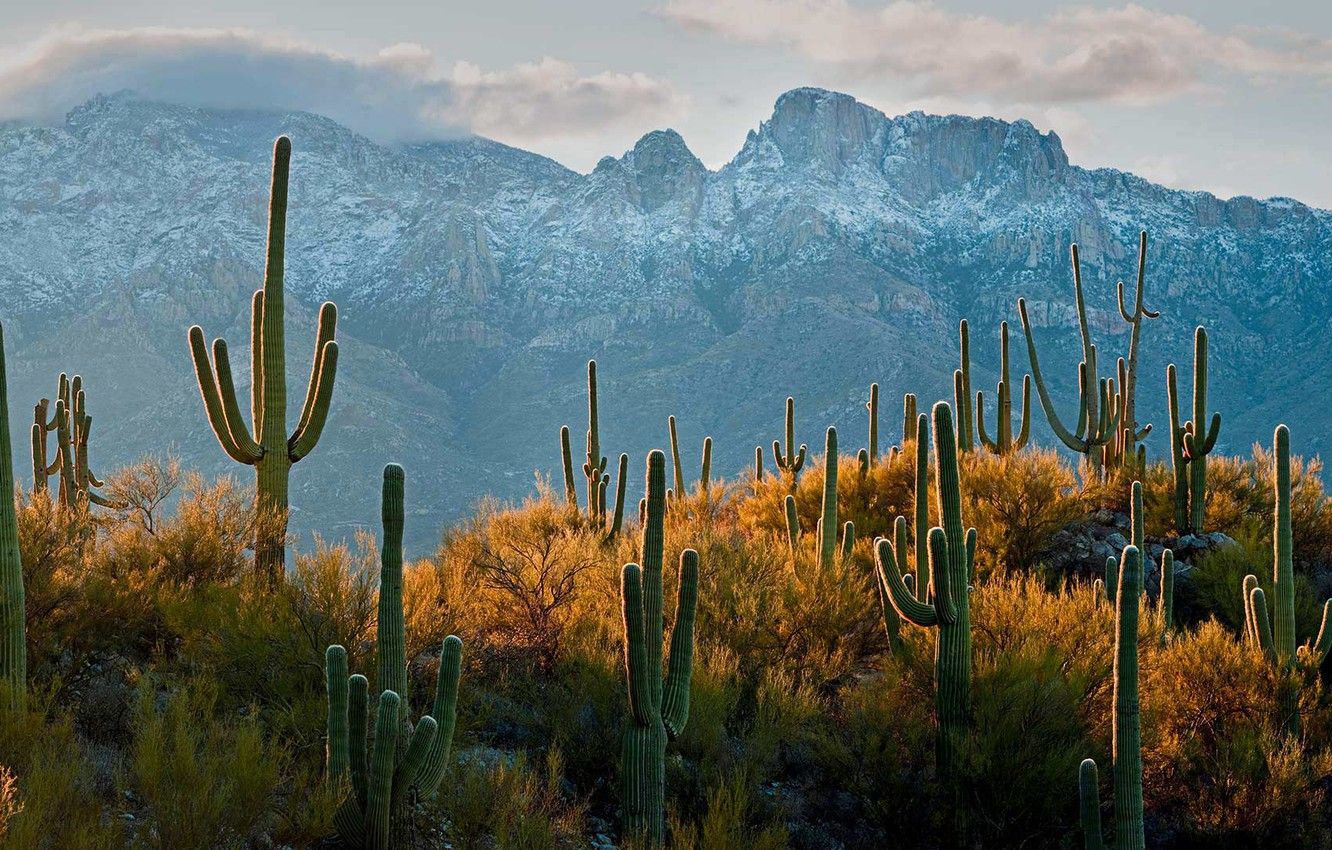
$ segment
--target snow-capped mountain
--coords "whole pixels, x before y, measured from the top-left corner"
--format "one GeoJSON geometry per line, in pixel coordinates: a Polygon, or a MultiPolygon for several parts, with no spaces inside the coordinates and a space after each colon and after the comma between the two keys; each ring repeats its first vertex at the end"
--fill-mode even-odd
{"type": "Polygon", "coordinates": [[[270,151],[274,136],[288,132],[294,144],[287,258],[288,344],[292,405],[300,403],[319,300],[334,299],[342,309],[340,371],[330,424],[321,444],[292,474],[296,525],[329,533],[375,521],[379,466],[394,459],[409,470],[409,535],[420,549],[483,492],[515,497],[531,490],[533,470],[558,473],[558,427],[582,433],[584,361],[601,361],[603,446],[629,452],[635,492],[645,449],[666,443],[666,415],[677,414],[690,475],[704,434],[715,435],[718,471],[737,472],[778,433],[785,395],[797,397],[798,438],[820,448],[824,426],[837,424],[850,451],[864,442],[863,399],[872,380],[884,388],[884,431],[897,435],[901,392],[950,398],[958,319],[971,319],[976,388],[994,383],[999,321],[1012,322],[1014,367],[1026,368],[1014,303],[1024,294],[1041,329],[1044,368],[1071,418],[1076,361],[1068,246],[1077,241],[1103,365],[1124,352],[1128,331],[1113,303],[1115,280],[1133,281],[1138,229],[1150,231],[1147,304],[1164,315],[1145,327],[1140,417],[1164,423],[1164,364],[1191,359],[1191,328],[1201,322],[1212,331],[1211,406],[1225,413],[1224,448],[1244,451],[1280,420],[1293,424],[1297,452],[1321,449],[1332,418],[1325,405],[1307,405],[1332,381],[1332,359],[1320,339],[1332,318],[1332,214],[1287,199],[1255,200],[1165,189],[1123,172],[1071,166],[1057,136],[1018,122],[916,113],[891,118],[842,94],[802,88],[786,93],[726,166],[709,172],[670,129],[653,133],[583,176],[543,157],[478,138],[386,147],[312,114],[202,110],[114,95],[81,105],[58,127],[0,126],[0,290],[7,333],[16,458],[24,459],[30,406],[65,368],[87,376],[95,458],[103,470],[147,452],[176,451],[193,467],[251,475],[225,458],[209,432],[190,370],[185,331],[195,321],[236,348],[248,345],[249,294],[261,281],[270,151]]]}

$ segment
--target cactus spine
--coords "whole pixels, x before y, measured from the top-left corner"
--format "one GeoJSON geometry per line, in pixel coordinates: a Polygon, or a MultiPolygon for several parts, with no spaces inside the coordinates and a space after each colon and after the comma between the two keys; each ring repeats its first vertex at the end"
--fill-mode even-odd
{"type": "Polygon", "coordinates": [[[1059,417],[1042,376],[1025,299],[1019,299],[1018,306],[1031,365],[1031,374],[1045,415],[1054,433],[1065,445],[1081,454],[1094,470],[1099,471],[1103,458],[1100,448],[1115,437],[1118,427],[1118,420],[1103,402],[1111,396],[1106,380],[1098,379],[1096,347],[1091,341],[1084,300],[1077,245],[1072,245],[1070,252],[1074,278],[1075,300],[1082,346],[1082,360],[1078,366],[1079,409],[1075,427],[1070,430],[1059,417]]]}
{"type": "Polygon", "coordinates": [[[785,413],[785,454],[783,454],[781,441],[773,440],[772,449],[775,465],[779,471],[788,477],[790,486],[793,490],[805,461],[808,446],[800,444],[798,451],[795,447],[794,426],[794,398],[789,396],[786,400],[785,413]]]}
{"type": "Polygon", "coordinates": [[[1109,465],[1135,462],[1140,470],[1145,467],[1145,456],[1141,456],[1139,442],[1149,434],[1152,427],[1150,423],[1139,428],[1136,416],[1136,387],[1143,319],[1158,319],[1161,312],[1148,310],[1144,305],[1145,289],[1145,265],[1148,237],[1146,231],[1140,231],[1137,276],[1133,312],[1129,311],[1126,306],[1124,285],[1122,281],[1117,283],[1117,302],[1121,317],[1131,328],[1127,361],[1120,360],[1120,370],[1118,409],[1120,414],[1117,438],[1106,445],[1106,459],[1109,465]]]}
{"type": "Polygon", "coordinates": [[[963,531],[957,449],[951,409],[942,401],[933,408],[933,442],[938,510],[941,526],[929,530],[928,547],[931,581],[924,591],[918,576],[915,594],[905,584],[891,541],[880,537],[875,543],[876,566],[894,607],[903,620],[936,630],[936,711],[938,719],[937,756],[939,773],[958,798],[953,811],[954,846],[964,845],[965,809],[961,801],[959,749],[970,721],[971,650],[969,582],[975,549],[975,528],[963,531]]]}
{"type": "Polygon", "coordinates": [[[252,300],[251,377],[251,405],[253,436],[243,420],[233,381],[226,342],[219,338],[213,342],[211,363],[202,328],[195,324],[189,331],[191,354],[207,417],[224,451],[236,461],[256,467],[258,509],[275,514],[276,527],[265,530],[264,522],[256,539],[256,571],[270,581],[276,581],[283,573],[290,469],[314,449],[325,425],[333,392],[338,356],[335,304],[326,301],[320,308],[312,368],[303,408],[295,431],[288,436],[284,315],[284,254],[291,144],[287,136],[278,137],[274,149],[268,229],[267,258],[263,289],[255,292],[252,300]]]}
{"type": "Polygon", "coordinates": [[[15,490],[7,395],[7,375],[3,327],[0,325],[0,675],[5,691],[2,698],[8,707],[20,709],[26,705],[26,639],[25,594],[15,502],[15,490]]]}
{"type": "MultiPolygon", "coordinates": [[[[1269,622],[1265,594],[1254,575],[1247,575],[1243,584],[1246,635],[1280,668],[1292,670],[1302,652],[1311,666],[1320,666],[1332,645],[1332,600],[1326,601],[1320,630],[1311,647],[1303,648],[1297,646],[1295,611],[1289,434],[1287,426],[1281,424],[1274,431],[1273,476],[1275,483],[1275,500],[1273,542],[1273,612],[1269,622]]],[[[1297,692],[1287,687],[1282,694],[1283,727],[1293,736],[1301,731],[1297,692]]]]}
{"type": "Polygon", "coordinates": [[[1179,533],[1202,534],[1204,528],[1206,500],[1206,457],[1214,448],[1221,424],[1220,412],[1214,413],[1204,435],[1202,430],[1207,414],[1208,340],[1205,328],[1200,326],[1195,330],[1194,356],[1193,418],[1181,424],[1179,420],[1175,367],[1172,363],[1167,369],[1167,392],[1172,435],[1172,458],[1175,482],[1175,511],[1179,533]]]}
{"type": "Polygon", "coordinates": [[[625,834],[654,848],[663,846],[665,837],[665,746],[682,732],[688,719],[698,580],[698,555],[693,549],[681,554],[677,600],[668,665],[663,681],[663,578],[665,494],[664,454],[654,450],[647,458],[646,513],[640,554],[641,564],[626,564],[622,573],[622,610],[625,633],[625,657],[630,717],[624,733],[621,768],[625,834]]]}
{"type": "MultiPolygon", "coordinates": [[[[1116,850],[1145,850],[1142,786],[1142,765],[1138,676],[1137,640],[1140,599],[1142,592],[1142,557],[1139,549],[1131,544],[1123,549],[1116,598],[1116,653],[1114,661],[1114,711],[1112,727],[1116,850]]],[[[1103,848],[1100,829],[1099,795],[1095,762],[1088,758],[1081,765],[1079,775],[1082,825],[1085,848],[1103,848]]]]}
{"type": "Polygon", "coordinates": [[[447,767],[455,723],[462,643],[455,635],[444,639],[432,711],[413,726],[407,716],[409,709],[402,599],[404,475],[401,467],[391,463],[384,470],[382,501],[383,534],[377,634],[377,683],[380,689],[373,748],[367,746],[368,681],[360,674],[348,677],[345,648],[335,645],[328,648],[325,659],[328,694],[327,781],[337,785],[349,774],[351,793],[335,813],[334,824],[340,837],[351,847],[384,850],[393,846],[393,828],[412,793],[425,799],[435,795],[447,767]]]}
{"type": "Polygon", "coordinates": [[[1022,405],[1018,437],[1013,437],[1012,422],[1012,385],[1010,380],[1009,337],[1009,324],[1005,321],[1000,324],[1001,357],[1000,378],[996,393],[998,412],[997,430],[992,440],[986,432],[983,393],[979,390],[976,394],[976,406],[978,437],[982,445],[994,454],[1004,455],[1019,451],[1027,444],[1030,432],[1030,396],[1031,384],[1029,375],[1023,376],[1022,405]]]}

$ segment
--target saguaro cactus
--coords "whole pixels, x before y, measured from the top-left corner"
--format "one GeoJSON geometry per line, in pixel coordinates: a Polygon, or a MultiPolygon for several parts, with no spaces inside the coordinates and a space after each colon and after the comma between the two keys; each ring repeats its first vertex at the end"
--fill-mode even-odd
{"type": "Polygon", "coordinates": [[[1019,299],[1018,306],[1031,365],[1031,373],[1043,410],[1055,435],[1068,447],[1082,454],[1093,469],[1099,469],[1103,459],[1100,448],[1115,437],[1119,421],[1102,402],[1110,395],[1107,381],[1098,378],[1096,347],[1091,340],[1083,293],[1078,248],[1072,244],[1071,251],[1076,308],[1082,345],[1082,360],[1078,366],[1079,410],[1074,429],[1069,429],[1059,417],[1042,376],[1025,299],[1019,299]]]}
{"type": "Polygon", "coordinates": [[[26,703],[26,645],[25,594],[14,496],[15,492],[7,396],[7,379],[3,327],[0,325],[0,678],[5,688],[4,700],[11,708],[22,708],[26,703]]]}
{"type": "Polygon", "coordinates": [[[1106,445],[1107,460],[1116,463],[1139,460],[1138,443],[1150,433],[1152,427],[1150,423],[1139,428],[1136,416],[1136,387],[1143,319],[1159,319],[1160,311],[1152,311],[1145,307],[1145,266],[1148,234],[1141,230],[1139,237],[1137,276],[1133,311],[1129,311],[1126,305],[1123,281],[1117,282],[1117,302],[1121,318],[1131,326],[1130,339],[1127,359],[1120,361],[1119,397],[1118,406],[1120,412],[1117,438],[1106,445]]]}
{"type": "MultiPolygon", "coordinates": [[[[1138,676],[1137,639],[1140,601],[1142,593],[1142,555],[1137,547],[1130,545],[1123,550],[1116,599],[1116,653],[1114,661],[1114,713],[1112,722],[1116,850],[1145,850],[1142,786],[1142,765],[1138,676]]],[[[1085,848],[1102,848],[1099,794],[1095,761],[1088,758],[1082,762],[1079,774],[1082,825],[1085,848]]]]}
{"type": "Polygon", "coordinates": [[[958,846],[965,831],[965,811],[960,794],[959,751],[970,722],[971,648],[969,582],[974,557],[976,537],[975,528],[963,530],[956,441],[951,409],[942,401],[933,408],[933,440],[938,512],[942,526],[930,529],[928,541],[930,580],[925,590],[918,576],[914,593],[904,581],[891,541],[880,537],[875,543],[875,563],[893,606],[903,620],[936,630],[936,711],[938,719],[937,753],[938,769],[945,782],[953,787],[957,796],[953,813],[954,844],[958,846]]]}
{"type": "Polygon", "coordinates": [[[665,837],[665,751],[668,740],[674,740],[683,730],[688,719],[698,581],[698,554],[690,549],[681,554],[676,609],[666,672],[663,680],[663,578],[665,494],[665,459],[661,451],[652,451],[647,458],[646,510],[640,557],[642,564],[626,564],[622,573],[622,610],[625,633],[625,657],[630,717],[624,733],[621,768],[624,833],[654,849],[663,846],[665,837]]]}
{"type": "Polygon", "coordinates": [[[912,439],[915,433],[917,418],[917,398],[915,394],[908,393],[903,396],[903,419],[902,440],[903,446],[912,439]]]}
{"type": "Polygon", "coordinates": [[[819,564],[826,567],[832,564],[837,548],[837,536],[838,522],[837,503],[838,449],[836,428],[828,427],[826,434],[824,465],[824,480],[821,517],[818,526],[819,564]]]}
{"type": "Polygon", "coordinates": [[[1024,375],[1023,379],[1021,416],[1018,436],[1014,439],[1012,425],[1012,385],[1010,380],[1009,337],[1009,324],[1005,321],[1000,323],[1001,358],[1000,377],[996,393],[998,412],[997,429],[992,440],[986,432],[983,393],[976,391],[976,406],[978,437],[982,445],[995,454],[1004,455],[1019,451],[1027,444],[1030,432],[1030,375],[1024,375]]]}
{"type": "Polygon", "coordinates": [[[393,846],[393,832],[403,806],[414,797],[427,798],[435,795],[447,767],[455,723],[462,643],[455,635],[444,639],[432,711],[413,724],[409,721],[408,676],[405,648],[402,597],[404,475],[401,467],[392,463],[385,468],[382,497],[383,535],[377,633],[377,684],[380,688],[373,749],[367,749],[368,682],[363,675],[348,676],[345,648],[335,645],[328,648],[325,659],[328,694],[327,781],[339,785],[349,773],[351,793],[335,813],[334,824],[340,836],[350,847],[384,850],[393,846]]]}
{"type": "MultiPolygon", "coordinates": [[[[617,536],[622,527],[628,454],[621,454],[618,463],[614,503],[608,508],[607,496],[611,481],[608,469],[608,458],[602,454],[599,431],[599,406],[597,384],[597,365],[595,360],[589,360],[587,367],[588,425],[585,436],[585,456],[582,468],[586,492],[586,516],[593,525],[602,528],[608,541],[617,536]]],[[[560,431],[561,457],[566,501],[571,507],[578,508],[578,497],[573,467],[569,426],[562,426],[560,431]]]]}
{"type": "MultiPolygon", "coordinates": [[[[1289,435],[1288,427],[1282,423],[1274,431],[1273,476],[1275,483],[1275,500],[1273,542],[1273,612],[1269,622],[1265,595],[1254,575],[1246,576],[1243,586],[1246,635],[1257,644],[1274,664],[1283,669],[1293,669],[1302,652],[1312,666],[1320,666],[1332,645],[1332,599],[1325,602],[1321,626],[1312,646],[1298,648],[1296,635],[1289,435]]],[[[1291,734],[1299,734],[1300,722],[1297,692],[1289,688],[1282,691],[1283,726],[1291,734]]]]}
{"type": "Polygon", "coordinates": [[[80,376],[76,375],[71,380],[61,372],[53,415],[47,420],[46,411],[50,409],[50,400],[44,397],[34,406],[34,423],[31,429],[32,454],[35,490],[48,493],[48,476],[59,473],[60,478],[59,495],[60,503],[72,509],[85,509],[89,503],[116,510],[124,504],[108,498],[94,490],[105,485],[91,470],[89,456],[89,440],[93,419],[86,411],[86,389],[80,376]],[[48,461],[46,433],[52,430],[56,433],[55,457],[48,461]]]}
{"type": "Polygon", "coordinates": [[[288,435],[284,314],[284,255],[291,143],[285,135],[277,139],[274,149],[268,228],[267,257],[263,289],[255,292],[252,301],[251,350],[251,412],[253,435],[244,423],[233,382],[226,342],[219,338],[213,342],[211,363],[202,328],[196,325],[189,329],[189,341],[196,375],[207,417],[224,451],[236,461],[256,467],[258,509],[273,514],[277,524],[260,523],[256,544],[256,570],[272,582],[281,576],[284,566],[290,468],[313,450],[325,426],[333,392],[339,350],[335,339],[337,310],[331,301],[320,308],[311,374],[302,411],[295,431],[288,435]]]}
{"type": "Polygon", "coordinates": [[[1175,485],[1175,511],[1179,533],[1202,534],[1204,529],[1206,502],[1206,457],[1214,448],[1221,424],[1221,413],[1214,413],[1205,433],[1202,429],[1207,416],[1208,344],[1206,329],[1201,326],[1195,329],[1194,354],[1193,418],[1180,424],[1175,366],[1171,363],[1167,369],[1167,390],[1172,439],[1172,457],[1175,485]]]}
{"type": "Polygon", "coordinates": [[[786,400],[785,413],[785,453],[783,454],[781,441],[773,440],[772,451],[775,465],[780,472],[788,476],[791,488],[794,489],[800,472],[803,467],[808,447],[804,444],[800,445],[798,451],[795,446],[794,427],[794,398],[789,396],[786,400]]]}
{"type": "MultiPolygon", "coordinates": [[[[676,419],[673,415],[668,417],[668,428],[673,470],[674,492],[678,497],[688,494],[684,478],[680,455],[676,419]]],[[[703,442],[701,457],[701,469],[698,491],[705,499],[709,492],[713,440],[708,435],[703,442]]],[[[761,477],[761,450],[756,450],[757,477],[761,477]]]]}
{"type": "Polygon", "coordinates": [[[868,414],[868,435],[866,468],[873,467],[878,461],[879,456],[878,439],[879,411],[879,387],[877,383],[871,383],[869,400],[865,403],[868,414]]]}

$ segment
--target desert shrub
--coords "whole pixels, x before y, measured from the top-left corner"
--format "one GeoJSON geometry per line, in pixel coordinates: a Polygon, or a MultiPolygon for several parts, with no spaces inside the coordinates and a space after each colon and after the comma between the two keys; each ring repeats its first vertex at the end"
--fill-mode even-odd
{"type": "MultiPolygon", "coordinates": [[[[1181,593],[1177,593],[1177,610],[1189,621],[1198,622],[1214,616],[1237,634],[1242,632],[1244,624],[1242,584],[1246,575],[1253,574],[1267,595],[1269,610],[1273,607],[1272,554],[1269,542],[1247,533],[1240,534],[1236,544],[1200,554],[1189,573],[1187,586],[1180,582],[1181,593]]],[[[1296,634],[1299,640],[1315,635],[1321,623],[1322,607],[1305,575],[1297,573],[1295,579],[1296,634]]]]}
{"type": "Polygon", "coordinates": [[[152,535],[161,522],[165,505],[179,488],[183,475],[179,459],[173,456],[162,458],[149,455],[109,476],[103,490],[108,499],[122,506],[113,510],[119,520],[136,524],[152,535]]]}
{"type": "Polygon", "coordinates": [[[1052,536],[1085,514],[1085,508],[1072,469],[1052,450],[1032,450],[1000,457],[983,451],[963,454],[961,468],[964,521],[977,529],[975,576],[982,577],[996,572],[1031,571],[1047,551],[1052,536]]]}
{"type": "Polygon", "coordinates": [[[463,756],[453,778],[442,787],[440,805],[450,822],[449,839],[453,846],[465,850],[496,848],[521,848],[533,850],[558,850],[580,846],[584,804],[569,797],[564,789],[562,756],[558,749],[549,749],[535,766],[522,752],[511,756],[496,752],[474,751],[463,756]]]}
{"type": "Polygon", "coordinates": [[[1215,621],[1205,623],[1196,632],[1180,634],[1161,650],[1152,664],[1143,666],[1144,791],[1148,806],[1170,813],[1190,835],[1266,847],[1323,845],[1330,839],[1325,820],[1319,815],[1324,797],[1324,784],[1332,775],[1332,752],[1312,749],[1277,729],[1278,694],[1291,684],[1258,650],[1242,646],[1215,621]]]}
{"type": "Polygon", "coordinates": [[[708,794],[705,812],[697,824],[688,824],[673,818],[671,825],[672,847],[681,850],[781,850],[789,845],[787,831],[781,823],[755,823],[756,798],[754,783],[745,773],[738,773],[724,779],[708,794]]]}
{"type": "Polygon", "coordinates": [[[183,496],[173,517],[160,525],[153,534],[156,548],[155,572],[159,580],[179,586],[195,586],[211,582],[221,583],[234,581],[249,572],[252,563],[246,553],[254,540],[256,525],[266,521],[256,516],[252,492],[236,484],[230,476],[223,476],[208,484],[196,473],[190,473],[185,480],[183,496]]]}
{"type": "Polygon", "coordinates": [[[377,612],[378,580],[377,553],[373,537],[361,530],[355,535],[354,547],[344,542],[331,544],[316,535],[313,553],[298,552],[285,588],[289,595],[292,614],[311,656],[322,654],[331,644],[340,644],[347,649],[349,669],[354,670],[366,669],[372,664],[374,632],[377,612]]]}
{"type": "Polygon", "coordinates": [[[130,751],[125,781],[127,792],[143,803],[145,810],[135,829],[138,840],[148,847],[178,850],[242,847],[268,819],[273,795],[286,754],[267,743],[254,716],[226,719],[216,715],[216,686],[198,679],[162,699],[147,679],[141,687],[135,725],[136,735],[130,751]]]}

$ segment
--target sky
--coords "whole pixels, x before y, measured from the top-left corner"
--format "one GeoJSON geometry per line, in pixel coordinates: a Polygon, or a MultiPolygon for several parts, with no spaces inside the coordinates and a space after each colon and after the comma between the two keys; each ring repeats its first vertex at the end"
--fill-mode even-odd
{"type": "Polygon", "coordinates": [[[1332,209],[1332,8],[1325,0],[1289,0],[1262,4],[1224,0],[1140,4],[884,0],[224,0],[169,4],[155,0],[0,0],[0,119],[58,124],[65,112],[97,93],[131,89],[145,96],[206,106],[295,108],[322,113],[380,141],[419,140],[473,132],[550,156],[582,172],[606,155],[619,155],[649,130],[674,127],[709,168],[728,162],[784,90],[809,85],[844,91],[892,116],[913,110],[1028,119],[1039,128],[1057,132],[1074,164],[1125,169],[1172,187],[1206,190],[1220,195],[1287,196],[1332,209]]]}

